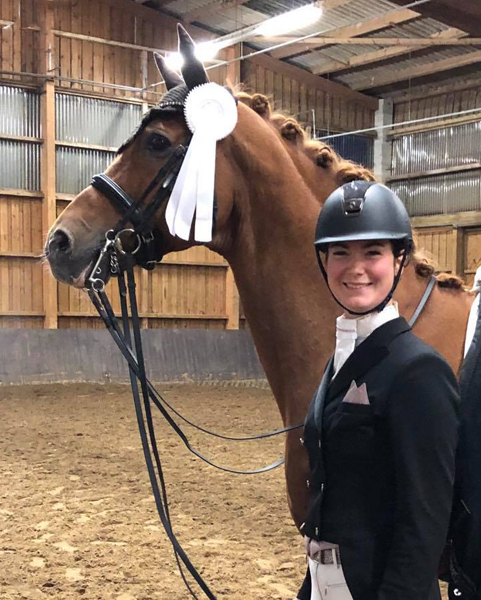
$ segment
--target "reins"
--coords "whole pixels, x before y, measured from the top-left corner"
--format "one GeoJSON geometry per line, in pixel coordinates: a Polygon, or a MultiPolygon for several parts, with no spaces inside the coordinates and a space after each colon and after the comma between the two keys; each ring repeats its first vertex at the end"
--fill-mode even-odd
{"type": "Polygon", "coordinates": [[[159,517],[172,545],[181,576],[192,597],[197,597],[186,578],[182,565],[188,570],[208,599],[216,600],[215,596],[189,559],[173,532],[170,516],[167,493],[152,420],[151,403],[157,408],[190,452],[211,466],[229,473],[249,475],[267,472],[284,464],[284,457],[267,466],[253,470],[239,470],[217,464],[192,447],[187,437],[169,411],[189,425],[205,433],[225,440],[246,441],[271,437],[299,428],[302,424],[282,428],[266,433],[242,437],[226,436],[198,426],[184,417],[167,402],[155,389],[146,374],[135,288],[134,265],[151,270],[161,260],[162,254],[159,250],[161,241],[160,232],[151,228],[149,223],[153,215],[168,198],[174,185],[190,140],[189,136],[182,145],[175,149],[168,161],[160,170],[136,203],[120,186],[103,173],[92,178],[92,185],[101,192],[124,214],[114,230],[109,230],[105,236],[106,240],[88,278],[88,292],[91,300],[117,346],[128,363],[130,381],[143,451],[159,517]],[[111,275],[117,276],[122,316],[122,327],[115,315],[104,288],[111,275]],[[160,187],[146,208],[142,210],[141,205],[159,183],[160,187]],[[135,246],[128,250],[125,235],[134,236],[135,246]],[[130,324],[127,297],[130,304],[132,324],[132,332],[130,324]],[[126,227],[131,222],[133,229],[126,227]]]}

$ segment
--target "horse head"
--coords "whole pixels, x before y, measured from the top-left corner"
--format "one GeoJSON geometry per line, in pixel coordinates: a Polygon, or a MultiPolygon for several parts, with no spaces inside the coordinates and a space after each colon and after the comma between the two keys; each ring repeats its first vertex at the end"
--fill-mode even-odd
{"type": "MultiPolygon", "coordinates": [[[[158,105],[148,112],[133,135],[119,148],[116,158],[104,173],[135,202],[143,198],[140,209],[150,204],[165,177],[160,178],[143,199],[146,190],[175,152],[190,134],[184,118],[184,105],[186,97],[192,89],[209,81],[205,69],[194,53],[194,42],[183,27],[178,25],[179,50],[185,61],[181,69],[182,77],[170,68],[160,54],[154,54],[155,61],[168,90],[158,105]]],[[[46,241],[45,252],[55,277],[63,282],[79,287],[83,287],[90,268],[105,240],[106,232],[115,228],[124,215],[115,202],[111,202],[102,190],[90,185],[78,195],[52,225],[46,241]]],[[[217,208],[216,215],[216,226],[211,247],[220,251],[226,240],[221,238],[231,211],[234,191],[230,177],[222,177],[222,182],[217,180],[216,191],[217,208]]],[[[168,197],[151,217],[149,226],[159,234],[160,243],[158,260],[168,252],[185,249],[195,244],[193,236],[187,241],[171,235],[166,225],[165,214],[168,197]]],[[[225,174],[229,173],[229,166],[226,162],[224,152],[217,152],[216,171],[225,174]]],[[[218,146],[228,143],[224,139],[218,146]]]]}

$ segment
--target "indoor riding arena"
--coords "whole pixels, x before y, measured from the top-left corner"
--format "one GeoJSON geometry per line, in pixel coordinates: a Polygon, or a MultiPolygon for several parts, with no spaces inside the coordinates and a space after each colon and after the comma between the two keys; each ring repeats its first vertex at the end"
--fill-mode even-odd
{"type": "Polygon", "coordinates": [[[459,297],[472,287],[481,256],[481,6],[474,0],[77,0],[0,0],[0,600],[181,600],[194,597],[233,600],[294,600],[306,573],[305,546],[300,533],[309,489],[307,455],[303,447],[303,421],[334,344],[334,302],[322,303],[317,292],[325,289],[313,245],[316,216],[329,193],[352,179],[380,180],[398,194],[409,212],[426,273],[397,297],[408,319],[420,308],[417,334],[437,348],[458,372],[466,321],[459,297]],[[432,272],[438,277],[432,298],[426,293],[432,272]],[[455,275],[464,288],[448,288],[455,275]]]}

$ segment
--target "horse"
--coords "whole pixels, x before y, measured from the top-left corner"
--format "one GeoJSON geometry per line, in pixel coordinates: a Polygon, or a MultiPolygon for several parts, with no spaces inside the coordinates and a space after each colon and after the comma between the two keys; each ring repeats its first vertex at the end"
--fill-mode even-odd
{"type": "MultiPolygon", "coordinates": [[[[237,93],[238,120],[233,132],[217,144],[215,189],[217,209],[212,240],[204,245],[225,258],[232,268],[252,337],[285,426],[302,423],[327,361],[333,350],[335,319],[339,312],[320,274],[313,245],[315,224],[324,199],[342,183],[354,179],[372,179],[372,173],[360,166],[342,159],[326,144],[305,140],[302,130],[294,119],[272,114],[265,96],[237,93]]],[[[120,219],[120,213],[99,189],[89,186],[78,195],[57,219],[49,231],[45,252],[54,275],[59,280],[80,288],[85,285],[85,277],[105,240],[106,231],[112,229],[120,219]]],[[[125,143],[105,173],[133,198],[137,199],[189,132],[182,114],[168,115],[156,113],[146,119],[132,138],[125,143]]],[[[439,350],[456,372],[461,366],[467,318],[473,298],[454,276],[440,277],[414,329],[414,333],[439,350]]],[[[303,523],[308,497],[308,464],[299,429],[286,435],[285,466],[288,505],[297,528],[303,523]]],[[[413,314],[425,290],[433,269],[422,256],[414,253],[395,295],[401,314],[408,318],[413,314]]],[[[185,62],[181,72],[189,89],[208,80],[206,73],[192,51],[192,41],[185,30],[179,29],[179,46],[185,62]]],[[[162,255],[196,245],[192,233],[188,242],[172,236],[165,224],[165,203],[153,217],[152,224],[162,235],[162,255]]],[[[158,66],[168,90],[184,82],[157,57],[158,66]]]]}

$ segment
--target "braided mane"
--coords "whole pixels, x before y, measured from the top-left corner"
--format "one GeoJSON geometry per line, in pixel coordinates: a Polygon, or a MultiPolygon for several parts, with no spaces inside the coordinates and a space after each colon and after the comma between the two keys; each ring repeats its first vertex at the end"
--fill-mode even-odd
{"type": "MultiPolygon", "coordinates": [[[[251,95],[243,91],[237,91],[235,95],[237,99],[247,105],[275,128],[286,144],[302,149],[307,156],[320,168],[334,176],[339,186],[354,180],[377,181],[372,171],[353,161],[344,159],[328,144],[322,141],[310,139],[303,128],[295,118],[276,112],[272,112],[271,104],[267,96],[257,93],[251,95]]],[[[435,273],[439,287],[460,290],[464,289],[464,283],[462,279],[455,275],[438,271],[434,260],[423,250],[417,250],[415,239],[414,250],[410,257],[410,261],[414,268],[417,275],[424,278],[428,278],[435,273]]]]}

